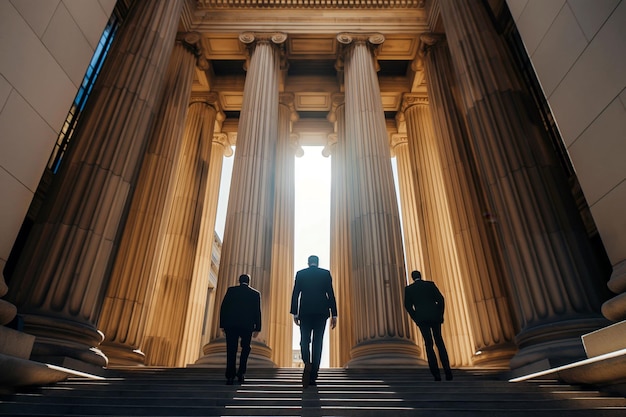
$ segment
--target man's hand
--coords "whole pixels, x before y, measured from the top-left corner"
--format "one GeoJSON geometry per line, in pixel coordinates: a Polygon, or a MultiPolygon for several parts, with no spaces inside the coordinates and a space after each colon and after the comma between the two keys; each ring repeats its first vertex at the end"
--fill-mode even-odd
{"type": "Polygon", "coordinates": [[[293,317],[294,323],[298,326],[300,326],[300,321],[298,317],[296,316],[293,317]]]}
{"type": "Polygon", "coordinates": [[[332,317],[331,320],[331,329],[335,329],[337,322],[337,317],[332,317]]]}
{"type": "Polygon", "coordinates": [[[257,337],[259,333],[258,331],[253,331],[252,336],[253,338],[257,338],[257,337]]]}

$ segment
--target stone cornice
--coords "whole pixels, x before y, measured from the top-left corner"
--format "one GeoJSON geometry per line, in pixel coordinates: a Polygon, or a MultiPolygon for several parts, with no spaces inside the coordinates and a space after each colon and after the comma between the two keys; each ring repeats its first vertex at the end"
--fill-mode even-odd
{"type": "Polygon", "coordinates": [[[198,10],[233,9],[384,9],[423,9],[425,6],[425,0],[326,0],[322,1],[316,0],[283,0],[279,2],[272,0],[199,0],[196,2],[198,10]]]}
{"type": "Polygon", "coordinates": [[[292,0],[281,2],[265,0],[258,1],[254,0],[237,1],[225,0],[186,0],[181,19],[182,30],[206,33],[237,33],[245,31],[280,31],[291,34],[326,34],[347,31],[360,31],[366,26],[369,30],[384,33],[416,33],[433,30],[428,26],[428,1],[423,5],[423,0],[376,0],[372,1],[358,0],[354,1],[340,0],[309,1],[305,3],[292,0]]]}

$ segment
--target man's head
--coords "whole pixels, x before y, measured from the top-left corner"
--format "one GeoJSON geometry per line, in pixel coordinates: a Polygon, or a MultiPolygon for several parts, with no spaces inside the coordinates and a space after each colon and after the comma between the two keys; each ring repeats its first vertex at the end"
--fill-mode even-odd
{"type": "Polygon", "coordinates": [[[308,265],[311,266],[318,266],[319,264],[319,260],[318,256],[314,255],[312,255],[308,257],[308,265]]]}
{"type": "Polygon", "coordinates": [[[411,276],[414,281],[421,280],[421,275],[420,271],[414,270],[413,272],[412,270],[411,276]]]}
{"type": "Polygon", "coordinates": [[[239,283],[242,284],[249,285],[250,281],[250,276],[247,274],[243,274],[239,276],[239,283]]]}

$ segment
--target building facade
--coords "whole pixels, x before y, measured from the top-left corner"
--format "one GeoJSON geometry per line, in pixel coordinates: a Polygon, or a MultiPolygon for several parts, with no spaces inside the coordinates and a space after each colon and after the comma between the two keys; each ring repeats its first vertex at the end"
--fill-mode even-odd
{"type": "MultiPolygon", "coordinates": [[[[70,369],[96,370],[115,365],[222,366],[226,345],[214,319],[205,317],[208,303],[215,313],[227,288],[242,272],[250,273],[263,296],[263,331],[253,345],[253,366],[292,366],[290,296],[293,274],[294,159],[303,145],[323,145],[332,162],[331,267],[337,292],[340,323],[331,340],[331,365],[353,367],[424,366],[420,340],[401,303],[408,272],[417,268],[443,290],[447,305],[444,333],[453,367],[505,366],[520,373],[555,367],[626,347],[605,344],[606,334],[624,334],[626,276],[624,135],[626,114],[625,2],[494,0],[433,0],[312,3],[305,1],[235,3],[209,0],[48,2],[44,5],[18,1],[0,3],[0,103],[2,213],[0,315],[4,340],[0,365],[4,370],[50,363],[70,369]],[[209,295],[216,210],[222,161],[237,145],[218,277],[213,297],[209,295]],[[93,85],[83,94],[85,68],[92,68],[94,52],[103,56],[93,85]],[[396,196],[390,158],[396,157],[400,195],[396,196]],[[68,137],[68,108],[75,117],[68,137]],[[102,33],[113,33],[103,47],[102,33]]],[[[617,356],[608,372],[585,371],[592,383],[625,379],[624,360],[617,356]]]]}

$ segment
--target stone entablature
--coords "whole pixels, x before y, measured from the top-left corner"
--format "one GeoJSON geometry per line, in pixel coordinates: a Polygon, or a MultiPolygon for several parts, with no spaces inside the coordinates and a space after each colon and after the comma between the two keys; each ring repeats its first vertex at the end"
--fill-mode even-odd
{"type": "Polygon", "coordinates": [[[425,0],[285,0],[278,2],[274,0],[197,0],[198,8],[208,9],[257,8],[278,8],[282,9],[291,8],[337,9],[379,9],[383,8],[387,9],[391,8],[400,9],[421,9],[425,7],[425,0]]]}

